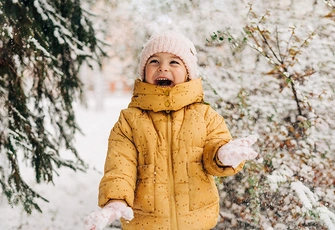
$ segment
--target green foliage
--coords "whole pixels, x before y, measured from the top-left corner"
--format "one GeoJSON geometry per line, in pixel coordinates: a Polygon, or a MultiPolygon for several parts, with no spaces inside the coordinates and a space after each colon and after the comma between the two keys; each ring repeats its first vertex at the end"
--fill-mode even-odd
{"type": "Polygon", "coordinates": [[[1,107],[0,116],[0,179],[1,187],[10,204],[15,205],[21,203],[26,212],[30,213],[34,209],[40,210],[35,198],[45,199],[31,189],[25,182],[20,169],[21,162],[34,169],[36,181],[40,183],[46,183],[53,182],[53,177],[58,167],[68,167],[74,170],[85,170],[85,165],[73,145],[74,134],[80,130],[77,124],[72,106],[73,102],[82,96],[82,83],[78,77],[79,68],[84,61],[93,60],[99,61],[99,57],[104,54],[101,49],[91,22],[86,11],[81,8],[79,0],[59,1],[49,1],[27,0],[17,1],[5,0],[0,2],[0,39],[1,52],[0,57],[0,103],[1,107]],[[69,156],[65,158],[59,155],[62,148],[70,150],[75,158],[69,156]]]}

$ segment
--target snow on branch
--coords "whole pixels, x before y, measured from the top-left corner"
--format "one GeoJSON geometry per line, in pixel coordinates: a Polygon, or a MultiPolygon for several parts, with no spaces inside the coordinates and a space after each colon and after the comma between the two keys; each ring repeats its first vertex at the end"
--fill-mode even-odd
{"type": "MultiPolygon", "coordinates": [[[[50,19],[55,26],[54,36],[56,37],[59,43],[60,44],[64,44],[65,41],[69,46],[70,46],[73,51],[75,56],[87,56],[92,57],[93,53],[89,51],[85,51],[85,49],[88,50],[90,49],[82,42],[75,38],[70,30],[66,28],[66,19],[64,19],[61,15],[57,14],[55,9],[44,0],[35,0],[34,5],[39,13],[40,13],[43,20],[45,20],[50,19]],[[79,47],[84,47],[81,49],[77,48],[79,47]]],[[[75,58],[77,57],[72,57],[75,58]]]]}
{"type": "Polygon", "coordinates": [[[327,226],[329,230],[335,230],[335,214],[332,212],[327,208],[323,206],[319,207],[317,209],[318,213],[319,211],[320,218],[326,225],[327,226]]]}
{"type": "Polygon", "coordinates": [[[29,44],[30,42],[34,44],[36,49],[37,49],[43,52],[45,56],[50,58],[51,57],[53,56],[51,55],[50,54],[36,39],[31,36],[29,36],[28,41],[29,44]]]}
{"type": "Polygon", "coordinates": [[[317,205],[317,201],[318,199],[316,195],[312,192],[311,192],[309,188],[305,186],[302,182],[298,181],[296,181],[291,183],[291,188],[296,192],[304,207],[310,210],[314,207],[313,206],[317,205]]]}
{"type": "Polygon", "coordinates": [[[273,172],[274,173],[267,176],[267,177],[270,183],[270,186],[271,190],[274,190],[278,189],[278,184],[281,183],[287,182],[287,178],[289,178],[293,176],[293,172],[290,168],[285,165],[282,165],[281,168],[273,172]]]}
{"type": "Polygon", "coordinates": [[[315,212],[319,215],[320,220],[324,222],[328,228],[330,230],[335,230],[335,214],[332,212],[326,207],[318,203],[318,198],[316,194],[314,193],[300,181],[295,181],[291,183],[291,187],[297,194],[304,207],[310,211],[315,212]],[[315,208],[312,207],[317,207],[315,208]]]}
{"type": "MultiPolygon", "coordinates": [[[[314,193],[306,186],[301,182],[295,179],[290,185],[292,190],[297,194],[299,199],[302,203],[303,207],[306,210],[310,211],[318,215],[321,221],[323,221],[329,230],[335,230],[335,214],[326,207],[322,205],[318,202],[318,196],[314,193]]],[[[281,170],[277,170],[272,174],[267,176],[270,183],[270,189],[274,190],[278,189],[278,184],[288,182],[293,175],[293,171],[287,167],[282,166],[281,170]]]]}

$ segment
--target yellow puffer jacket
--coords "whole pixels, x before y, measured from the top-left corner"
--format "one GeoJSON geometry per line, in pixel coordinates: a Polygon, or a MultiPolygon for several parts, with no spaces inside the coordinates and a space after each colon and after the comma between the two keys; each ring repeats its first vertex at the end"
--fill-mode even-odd
{"type": "Polygon", "coordinates": [[[203,92],[201,79],[196,79],[168,88],[163,88],[136,80],[132,100],[128,108],[122,111],[118,121],[113,128],[110,134],[104,175],[100,183],[99,192],[99,206],[103,206],[111,200],[124,200],[134,211],[134,219],[130,221],[122,221],[123,230],[154,230],[158,229],[173,230],[193,230],[210,229],[216,225],[219,211],[219,198],[213,175],[220,176],[227,176],[235,174],[242,169],[244,162],[236,168],[222,166],[218,163],[216,154],[218,149],[230,140],[231,136],[222,117],[209,106],[203,103],[203,92]]]}

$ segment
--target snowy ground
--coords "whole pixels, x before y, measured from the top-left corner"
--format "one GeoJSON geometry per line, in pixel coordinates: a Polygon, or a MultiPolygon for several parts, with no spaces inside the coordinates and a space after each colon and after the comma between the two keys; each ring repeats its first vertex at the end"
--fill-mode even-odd
{"type": "Polygon", "coordinates": [[[44,197],[49,200],[49,203],[41,201],[39,203],[43,213],[35,211],[30,215],[25,214],[20,207],[11,208],[7,203],[6,197],[0,197],[0,230],[17,230],[21,229],[26,230],[79,230],[83,229],[83,218],[88,214],[97,209],[97,198],[98,184],[102,175],[103,168],[107,146],[107,141],[110,130],[118,118],[120,110],[126,107],[130,100],[130,95],[113,95],[104,100],[104,108],[99,110],[95,106],[93,101],[90,102],[88,108],[84,108],[81,106],[76,106],[77,116],[78,122],[85,135],[77,134],[76,146],[81,156],[91,167],[86,173],[82,172],[75,172],[72,170],[63,168],[58,170],[59,176],[55,176],[54,181],[55,185],[36,184],[33,174],[27,169],[23,170],[26,180],[30,186],[44,197]]]}

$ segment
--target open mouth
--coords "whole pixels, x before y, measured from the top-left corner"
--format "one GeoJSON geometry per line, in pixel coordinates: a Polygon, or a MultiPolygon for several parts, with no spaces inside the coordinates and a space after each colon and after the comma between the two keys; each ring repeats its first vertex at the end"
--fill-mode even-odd
{"type": "Polygon", "coordinates": [[[155,80],[155,85],[156,85],[163,87],[169,87],[173,86],[173,82],[170,80],[166,78],[159,78],[155,80]]]}

